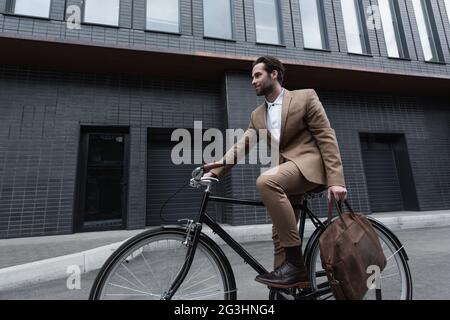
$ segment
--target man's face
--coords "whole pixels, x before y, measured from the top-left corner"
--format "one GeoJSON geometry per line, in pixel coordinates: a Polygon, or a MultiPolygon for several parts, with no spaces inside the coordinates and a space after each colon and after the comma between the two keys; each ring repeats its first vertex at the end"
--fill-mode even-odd
{"type": "Polygon", "coordinates": [[[252,74],[252,85],[255,89],[257,96],[261,96],[270,94],[274,89],[277,76],[277,71],[274,71],[270,74],[268,74],[264,67],[264,63],[258,63],[253,67],[252,74]]]}

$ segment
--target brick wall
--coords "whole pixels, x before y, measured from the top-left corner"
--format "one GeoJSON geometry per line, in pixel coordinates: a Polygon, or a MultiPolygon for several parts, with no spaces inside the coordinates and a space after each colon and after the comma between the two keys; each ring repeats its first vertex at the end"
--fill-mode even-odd
{"type": "Polygon", "coordinates": [[[10,237],[72,233],[72,224],[80,130],[81,125],[112,126],[124,126],[130,129],[130,152],[128,212],[128,228],[144,227],[145,221],[147,128],[155,127],[176,128],[192,128],[195,120],[202,120],[204,127],[221,127],[223,111],[220,96],[220,84],[110,75],[42,71],[35,69],[17,68],[2,66],[0,70],[0,149],[0,238],[10,237]]]}

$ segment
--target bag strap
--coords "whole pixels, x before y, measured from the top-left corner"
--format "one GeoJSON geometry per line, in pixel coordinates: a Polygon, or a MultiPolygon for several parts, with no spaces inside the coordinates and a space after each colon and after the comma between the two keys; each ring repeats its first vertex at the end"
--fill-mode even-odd
{"type": "MultiPolygon", "coordinates": [[[[343,212],[342,207],[342,202],[335,199],[333,195],[332,197],[333,201],[339,216],[341,220],[344,224],[347,227],[345,222],[342,217],[343,212]]],[[[328,226],[331,222],[332,218],[332,213],[333,209],[332,207],[333,205],[330,200],[330,202],[328,202],[328,217],[327,224],[328,226]]],[[[346,200],[343,201],[353,218],[355,215],[355,214],[348,201],[346,200]]]]}
{"type": "Polygon", "coordinates": [[[345,222],[342,217],[342,204],[339,200],[339,203],[332,195],[333,200],[328,202],[328,216],[327,225],[331,225],[333,206],[333,202],[334,204],[339,217],[344,224],[346,226],[345,222]]]}
{"type": "Polygon", "coordinates": [[[348,209],[351,215],[355,215],[355,214],[348,201],[346,200],[344,200],[344,203],[345,205],[348,209]]]}

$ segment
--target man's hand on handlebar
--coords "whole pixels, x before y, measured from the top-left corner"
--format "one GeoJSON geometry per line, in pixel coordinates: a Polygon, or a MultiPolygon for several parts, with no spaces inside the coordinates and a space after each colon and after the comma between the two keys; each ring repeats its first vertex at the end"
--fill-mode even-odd
{"type": "Polygon", "coordinates": [[[212,169],[222,167],[223,165],[222,163],[218,163],[214,162],[215,163],[210,163],[203,165],[203,169],[205,172],[203,175],[203,177],[212,177],[218,179],[220,178],[217,175],[210,171],[212,169]]]}
{"type": "Polygon", "coordinates": [[[217,178],[218,178],[214,173],[210,172],[206,172],[206,174],[205,172],[202,178],[210,177],[217,178]]]}

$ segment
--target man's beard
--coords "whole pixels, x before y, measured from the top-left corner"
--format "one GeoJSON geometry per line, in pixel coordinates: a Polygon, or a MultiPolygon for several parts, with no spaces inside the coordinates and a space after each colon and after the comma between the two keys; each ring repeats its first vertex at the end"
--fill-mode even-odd
{"type": "Polygon", "coordinates": [[[274,85],[270,83],[264,86],[261,86],[261,89],[259,93],[257,93],[257,96],[266,96],[273,92],[274,88],[274,85]]]}

